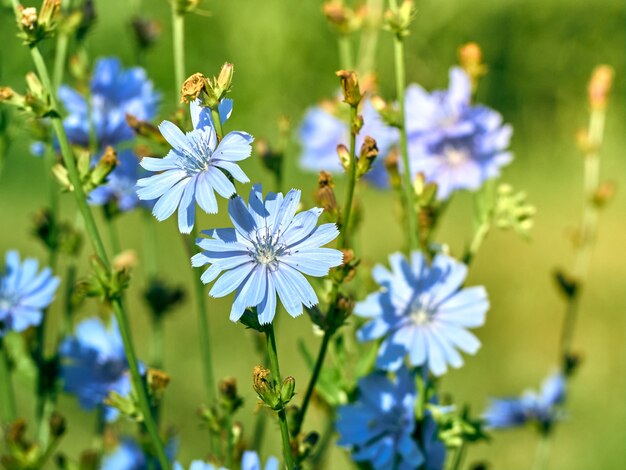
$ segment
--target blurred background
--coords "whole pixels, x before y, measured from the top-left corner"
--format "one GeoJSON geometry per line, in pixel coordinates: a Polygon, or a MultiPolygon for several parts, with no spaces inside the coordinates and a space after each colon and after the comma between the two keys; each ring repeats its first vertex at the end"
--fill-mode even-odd
{"type": "MultiPolygon", "coordinates": [[[[485,284],[492,304],[486,326],[476,331],[484,346],[475,357],[468,357],[464,368],[447,373],[440,386],[460,403],[469,403],[476,414],[484,410],[489,396],[516,395],[528,387],[535,388],[556,365],[558,335],[565,305],[554,287],[553,269],[572,266],[573,252],[569,237],[579,222],[582,204],[582,156],[576,146],[575,132],[587,125],[586,85],[594,65],[611,64],[616,72],[602,155],[602,179],[612,179],[619,185],[616,199],[603,214],[574,342],[585,362],[571,383],[568,420],[557,428],[548,468],[554,470],[623,469],[626,465],[626,275],[624,249],[626,238],[624,75],[626,13],[623,0],[481,0],[417,0],[418,13],[407,41],[407,79],[430,89],[447,87],[449,67],[455,64],[458,45],[472,40],[481,45],[489,72],[480,84],[477,100],[499,111],[514,128],[512,147],[516,160],[505,169],[503,180],[526,192],[538,211],[530,243],[509,232],[492,231],[472,268],[468,285],[485,284]]],[[[228,129],[241,129],[276,143],[280,116],[290,117],[294,133],[287,154],[285,188],[301,187],[306,204],[311,204],[317,176],[300,172],[296,130],[306,108],[336,92],[339,63],[336,38],[321,13],[321,1],[287,1],[205,0],[201,6],[210,16],[188,15],[186,39],[187,73],[216,74],[224,61],[235,63],[234,110],[228,129]]],[[[167,319],[165,369],[173,378],[166,398],[164,419],[180,431],[182,462],[206,454],[206,436],[195,413],[204,398],[194,305],[191,297],[167,319]]],[[[45,249],[31,236],[33,212],[47,203],[42,160],[29,155],[30,136],[16,112],[10,129],[13,141],[0,176],[0,253],[13,248],[45,260],[45,249]]],[[[252,432],[255,397],[251,385],[252,367],[259,362],[252,333],[228,320],[229,298],[210,301],[213,347],[218,377],[235,376],[247,404],[238,414],[248,435],[252,432]]],[[[402,248],[403,236],[393,212],[394,194],[364,187],[359,194],[366,209],[358,245],[367,265],[385,261],[388,254],[402,248]]],[[[90,57],[119,56],[127,67],[136,63],[130,22],[132,1],[118,0],[96,1],[97,23],[87,40],[90,57]]],[[[164,33],[144,61],[149,75],[163,95],[161,114],[163,118],[178,105],[173,70],[169,4],[164,0],[143,1],[141,13],[161,21],[164,33]]],[[[532,464],[537,436],[530,428],[493,433],[493,441],[471,447],[466,462],[488,461],[495,470],[528,469],[532,464]]],[[[296,350],[299,337],[315,352],[321,339],[314,336],[307,316],[293,320],[282,313],[277,332],[283,374],[295,375],[301,394],[310,373],[296,350]]],[[[12,15],[5,8],[0,19],[0,82],[20,90],[31,64],[27,49],[16,38],[12,15]]],[[[191,295],[191,272],[173,219],[158,226],[159,268],[165,278],[187,286],[191,295]]],[[[472,208],[470,194],[457,194],[437,237],[459,257],[471,234],[472,208]]],[[[90,445],[95,415],[82,412],[73,397],[62,397],[61,410],[69,416],[69,432],[62,446],[71,456],[90,445]]],[[[148,357],[149,318],[140,298],[144,283],[140,268],[128,294],[134,338],[141,356],[148,357]]],[[[382,96],[394,96],[392,37],[381,32],[376,65],[382,96]]],[[[124,246],[141,250],[141,214],[123,215],[118,224],[124,246]]],[[[20,410],[29,415],[32,384],[28,377],[15,379],[20,410]]],[[[255,155],[242,165],[254,181],[272,182],[255,155]]],[[[278,429],[269,424],[262,455],[280,455],[278,429]]],[[[228,226],[223,205],[218,216],[202,216],[200,228],[228,226]]],[[[347,468],[345,453],[334,449],[328,469],[347,468]]],[[[73,199],[65,194],[62,199],[64,219],[74,219],[73,199]]],[[[87,302],[79,315],[93,315],[99,306],[87,302]]],[[[322,426],[322,421],[312,414],[307,429],[322,426]]],[[[53,319],[62,316],[58,303],[52,309],[53,319]]],[[[342,180],[338,178],[337,194],[342,194],[342,180]]],[[[85,245],[83,259],[92,251],[85,245]]]]}

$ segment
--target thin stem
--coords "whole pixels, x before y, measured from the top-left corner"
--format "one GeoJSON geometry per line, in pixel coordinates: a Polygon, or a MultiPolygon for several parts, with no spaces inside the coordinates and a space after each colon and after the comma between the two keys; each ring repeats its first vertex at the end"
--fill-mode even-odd
{"type": "MultiPolygon", "coordinates": [[[[209,403],[212,402],[215,396],[215,385],[210,334],[210,327],[205,288],[200,276],[200,268],[195,268],[192,272],[198,317],[198,324],[201,354],[202,358],[204,374],[204,379],[207,396],[209,403]]],[[[187,237],[183,236],[183,240],[189,259],[194,255],[193,247],[198,233],[195,224],[191,234],[187,237]]]]}
{"type": "Polygon", "coordinates": [[[296,429],[293,434],[297,435],[301,428],[317,381],[322,368],[332,334],[328,330],[324,334],[318,355],[311,378],[310,378],[299,413],[297,423],[296,429]]]}
{"type": "Polygon", "coordinates": [[[463,258],[463,262],[469,267],[473,261],[483,242],[491,229],[491,225],[490,221],[482,221],[474,233],[472,240],[469,247],[466,252],[463,258]]]}
{"type": "Polygon", "coordinates": [[[537,446],[534,463],[533,462],[532,470],[546,470],[550,452],[551,437],[551,433],[547,432],[542,432],[537,446]]]}
{"type": "Polygon", "coordinates": [[[338,38],[338,45],[339,51],[340,65],[343,70],[353,70],[352,51],[351,39],[349,36],[341,34],[338,38]]]}
{"type": "Polygon", "coordinates": [[[223,130],[218,108],[217,107],[215,108],[211,108],[211,111],[212,119],[216,132],[216,134],[218,138],[218,140],[221,140],[223,136],[223,130]]]}
{"type": "Polygon", "coordinates": [[[363,76],[374,71],[374,65],[380,27],[379,23],[379,19],[382,12],[382,0],[367,0],[366,7],[370,23],[364,30],[361,36],[359,47],[359,58],[357,67],[360,75],[363,76]]]}
{"type": "Polygon", "coordinates": [[[173,40],[174,56],[175,86],[175,96],[179,95],[181,87],[185,79],[185,66],[184,31],[185,17],[183,13],[179,13],[176,6],[176,2],[172,2],[172,22],[173,40]]]}
{"type": "Polygon", "coordinates": [[[466,449],[466,442],[467,441],[463,440],[460,445],[455,451],[452,458],[449,468],[449,470],[460,470],[465,455],[466,449]]]}
{"type": "MultiPolygon", "coordinates": [[[[405,195],[407,215],[408,238],[409,246],[411,251],[420,249],[415,195],[412,182],[409,160],[407,135],[405,121],[406,117],[405,106],[405,93],[406,83],[404,57],[404,42],[402,36],[396,34],[394,37],[394,55],[396,82],[396,93],[399,104],[401,124],[400,127],[400,149],[402,158],[403,170],[403,184],[405,195]]],[[[391,9],[395,12],[398,8],[396,0],[389,0],[391,9]]],[[[428,247],[421,247],[425,254],[428,247]]]]}
{"type": "Polygon", "coordinates": [[[16,410],[14,393],[12,385],[11,374],[9,366],[7,353],[1,338],[0,339],[0,406],[2,410],[2,417],[5,423],[9,423],[15,420],[16,416],[16,410]]]}
{"type": "Polygon", "coordinates": [[[114,255],[121,253],[121,245],[118,232],[117,231],[115,222],[114,217],[106,214],[106,208],[105,211],[105,225],[108,231],[111,248],[114,255]]]}
{"type": "MultiPolygon", "coordinates": [[[[50,119],[57,138],[73,190],[79,210],[84,220],[86,230],[97,254],[107,268],[110,268],[109,259],[93,216],[86,199],[76,165],[61,119],[54,112],[50,119]]],[[[137,360],[131,338],[126,313],[119,300],[113,300],[112,303],[122,336],[124,347],[129,364],[133,382],[144,418],[144,423],[150,435],[154,449],[164,470],[169,470],[171,467],[166,455],[154,421],[151,416],[146,389],[138,369],[137,360]]],[[[54,110],[58,109],[56,99],[45,63],[37,46],[31,46],[30,51],[34,64],[42,84],[50,93],[51,106],[54,110]]],[[[16,10],[18,6],[17,0],[12,1],[16,10]]]]}
{"type": "MultiPolygon", "coordinates": [[[[270,323],[265,329],[267,344],[267,351],[270,362],[272,375],[274,378],[275,383],[278,389],[282,381],[280,372],[273,324],[270,323]]],[[[291,448],[289,432],[284,408],[282,408],[277,412],[279,421],[283,448],[283,454],[288,470],[292,470],[294,467],[294,463],[291,448]]]]}
{"type": "Polygon", "coordinates": [[[338,243],[338,247],[341,249],[345,248],[347,244],[347,233],[349,232],[353,202],[354,192],[356,184],[356,159],[355,154],[356,138],[356,134],[353,123],[355,122],[357,115],[357,107],[351,107],[351,114],[350,125],[351,129],[350,138],[350,156],[349,177],[345,204],[343,214],[344,212],[338,243]]]}
{"type": "Polygon", "coordinates": [[[67,34],[60,32],[57,39],[56,51],[53,69],[53,81],[54,89],[58,90],[63,81],[63,78],[65,69],[68,46],[69,42],[69,38],[67,34]]]}

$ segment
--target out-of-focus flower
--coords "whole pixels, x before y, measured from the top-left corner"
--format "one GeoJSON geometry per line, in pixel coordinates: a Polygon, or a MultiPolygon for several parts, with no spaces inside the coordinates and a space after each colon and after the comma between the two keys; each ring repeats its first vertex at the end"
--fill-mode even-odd
{"type": "Polygon", "coordinates": [[[412,366],[427,365],[434,375],[440,376],[447,371],[447,366],[459,367],[464,363],[457,349],[473,355],[480,348],[480,341],[466,329],[483,325],[489,305],[486,290],[482,287],[461,288],[467,275],[467,266],[444,254],[437,254],[430,266],[420,252],[412,252],[410,262],[400,253],[390,255],[391,272],[381,265],[377,265],[372,272],[374,278],[381,287],[380,291],[369,295],[366,299],[355,306],[354,314],[371,320],[356,333],[359,341],[369,341],[383,338],[375,366],[387,370],[396,370],[402,366],[406,354],[412,366]]]}
{"type": "MultiPolygon", "coordinates": [[[[228,470],[224,467],[216,467],[212,464],[208,463],[198,460],[195,460],[190,463],[189,470],[228,470]]],[[[173,470],[184,470],[184,467],[180,463],[176,463],[173,470]]]]}
{"type": "MultiPolygon", "coordinates": [[[[138,443],[133,439],[129,437],[123,437],[112,451],[104,455],[102,459],[100,470],[146,470],[150,468],[157,470],[162,469],[155,457],[151,463],[144,451],[138,443]]],[[[165,446],[165,452],[170,462],[178,451],[178,443],[176,439],[170,439],[165,446]]],[[[189,470],[217,470],[212,466],[198,461],[194,461],[189,470]]],[[[175,463],[175,470],[183,470],[179,463],[175,463]]]]}
{"type": "MultiPolygon", "coordinates": [[[[335,173],[342,172],[342,167],[337,154],[337,146],[341,144],[348,145],[350,133],[348,123],[335,116],[328,107],[316,106],[308,110],[299,131],[299,135],[303,150],[301,158],[301,164],[303,168],[318,172],[323,170],[335,173]]],[[[375,139],[379,150],[379,157],[375,161],[371,171],[365,176],[366,180],[379,187],[387,187],[389,183],[387,173],[384,167],[383,160],[390,150],[398,141],[398,130],[385,124],[369,100],[364,100],[362,106],[363,126],[356,139],[356,149],[360,148],[367,135],[375,139]]]]}
{"type": "Polygon", "coordinates": [[[410,169],[413,177],[420,172],[424,173],[427,181],[438,183],[438,199],[445,200],[455,191],[463,189],[476,190],[488,179],[498,176],[501,168],[512,160],[512,154],[507,151],[512,131],[511,125],[503,125],[501,115],[485,106],[471,104],[471,84],[469,78],[462,69],[455,67],[450,70],[450,84],[448,90],[442,90],[429,93],[418,85],[409,85],[406,94],[406,125],[409,143],[410,169]]]}
{"type": "Polygon", "coordinates": [[[491,399],[489,406],[483,416],[488,428],[508,428],[520,426],[530,422],[537,422],[542,428],[547,428],[556,420],[560,419],[559,406],[564,401],[566,392],[566,382],[564,376],[560,373],[556,373],[545,379],[539,393],[529,390],[523,393],[520,397],[500,398],[491,399]]]}
{"type": "Polygon", "coordinates": [[[391,469],[407,470],[419,468],[424,461],[424,457],[412,435],[415,430],[414,406],[416,398],[415,379],[405,366],[398,370],[395,381],[388,378],[385,373],[375,372],[359,380],[357,402],[339,407],[336,427],[340,436],[338,445],[352,448],[352,459],[358,462],[367,462],[376,470],[391,469]]]}
{"type": "Polygon", "coordinates": [[[113,146],[119,143],[134,138],[134,133],[125,120],[127,113],[143,121],[152,119],[156,114],[160,95],[154,91],[152,82],[148,79],[145,70],[139,67],[123,69],[118,58],[104,58],[97,61],[90,85],[90,94],[89,101],[74,89],[64,85],[59,88],[59,97],[69,114],[64,120],[64,126],[71,143],[89,148],[91,128],[97,143],[98,147],[113,146]]]}
{"type": "MultiPolygon", "coordinates": [[[[144,157],[141,162],[141,166],[148,170],[161,173],[137,181],[137,194],[141,200],[158,199],[153,209],[154,216],[161,221],[167,219],[178,209],[178,222],[180,233],[190,233],[195,223],[196,201],[206,213],[217,213],[218,207],[214,191],[227,199],[236,192],[235,187],[225,173],[229,174],[242,184],[250,181],[237,162],[249,157],[251,153],[252,136],[244,132],[234,131],[227,134],[219,143],[210,116],[210,110],[201,106],[195,101],[189,105],[194,130],[185,134],[175,124],[164,120],[159,127],[160,131],[173,148],[164,158],[144,157]]],[[[230,107],[223,112],[220,108],[220,117],[224,120],[230,113],[230,107]]]]}
{"type": "Polygon", "coordinates": [[[102,205],[114,203],[117,209],[123,212],[129,211],[138,206],[151,207],[151,203],[147,201],[142,201],[137,197],[136,187],[139,176],[143,171],[140,166],[139,160],[131,150],[127,149],[117,153],[117,159],[119,163],[115,168],[108,176],[105,184],[98,187],[89,193],[89,203],[96,205],[102,205]]]}
{"type": "Polygon", "coordinates": [[[316,225],[322,210],[315,208],[296,214],[300,199],[300,190],[292,190],[286,195],[271,193],[263,201],[261,185],[256,185],[251,189],[248,204],[239,196],[229,201],[229,214],[235,228],[215,229],[202,232],[211,239],[198,239],[197,244],[204,250],[192,258],[193,266],[211,265],[203,274],[201,279],[205,284],[213,281],[224,271],[223,275],[216,281],[209,294],[214,297],[222,297],[236,290],[230,316],[231,321],[238,321],[243,314],[246,307],[257,307],[259,322],[263,324],[271,323],[275,315],[277,294],[289,314],[294,317],[302,313],[302,306],[311,307],[319,302],[315,292],[303,274],[318,277],[327,276],[329,269],[341,264],[343,255],[339,250],[321,247],[336,238],[339,233],[335,224],[316,225]]]}
{"type": "Polygon", "coordinates": [[[422,427],[422,434],[423,452],[425,460],[424,465],[424,470],[443,470],[446,458],[446,446],[438,437],[438,427],[430,412],[428,411],[424,419],[422,427]]]}
{"type": "Polygon", "coordinates": [[[40,141],[36,141],[31,143],[30,148],[30,154],[36,157],[41,157],[44,155],[45,151],[45,146],[44,142],[40,141]]]}
{"type": "Polygon", "coordinates": [[[53,276],[51,269],[46,267],[40,272],[38,272],[39,265],[37,260],[28,258],[21,262],[17,251],[6,252],[4,269],[0,274],[0,338],[10,331],[21,332],[32,326],[36,326],[41,323],[43,316],[43,310],[48,307],[53,300],[60,281],[57,277],[53,276]]]}
{"type": "MultiPolygon", "coordinates": [[[[104,400],[112,391],[124,396],[128,395],[132,389],[128,369],[128,365],[117,323],[113,320],[111,325],[108,329],[99,318],[90,318],[77,325],[74,336],[67,337],[60,346],[61,366],[61,374],[66,392],[76,395],[82,408],[91,410],[102,404],[104,400]]],[[[118,415],[117,410],[106,406],[106,417],[109,421],[115,419],[118,415]]]]}
{"type": "Polygon", "coordinates": [[[256,451],[245,451],[242,457],[241,470],[279,470],[279,460],[272,456],[268,458],[264,467],[261,466],[260,459],[256,451]]]}

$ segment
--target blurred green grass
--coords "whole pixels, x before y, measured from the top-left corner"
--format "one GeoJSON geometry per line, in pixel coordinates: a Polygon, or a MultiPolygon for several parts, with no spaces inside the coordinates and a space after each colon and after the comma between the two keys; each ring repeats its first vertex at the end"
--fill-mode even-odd
{"type": "MultiPolygon", "coordinates": [[[[553,286],[551,272],[556,266],[571,267],[573,253],[566,236],[578,223],[581,207],[582,159],[575,146],[575,132],[586,125],[585,87],[592,68],[601,62],[615,66],[616,78],[603,151],[603,175],[623,186],[625,122],[623,112],[625,39],[625,11],[623,1],[552,0],[502,1],[418,0],[418,13],[407,46],[407,78],[429,88],[444,87],[459,44],[471,40],[481,43],[490,72],[481,84],[478,99],[500,111],[515,130],[512,146],[516,159],[503,176],[517,188],[526,190],[539,211],[531,243],[520,241],[511,233],[494,232],[490,235],[473,268],[469,283],[486,285],[492,304],[486,327],[477,331],[484,347],[459,370],[447,374],[442,382],[442,389],[479,412],[490,395],[516,394],[528,387],[536,387],[556,362],[556,342],[564,307],[553,286]]],[[[212,16],[190,16],[187,23],[187,71],[213,73],[225,60],[235,63],[235,112],[229,127],[247,130],[255,136],[277,139],[277,118],[287,114],[296,126],[307,106],[333,93],[338,86],[333,71],[339,67],[336,41],[320,13],[320,1],[204,1],[212,16]]],[[[626,460],[626,373],[626,308],[624,256],[626,198],[622,190],[603,216],[574,344],[584,354],[584,365],[572,383],[568,420],[557,429],[550,462],[550,470],[622,469],[626,460]]],[[[166,368],[173,380],[167,395],[164,420],[180,430],[182,461],[205,454],[207,436],[200,428],[194,409],[204,400],[193,303],[189,300],[167,320],[166,368]]],[[[18,119],[11,132],[16,139],[0,179],[0,253],[12,247],[44,259],[45,253],[29,233],[32,213],[47,202],[41,161],[28,155],[28,132],[18,119]]],[[[255,399],[250,384],[252,367],[258,362],[251,334],[228,320],[228,299],[210,302],[217,377],[236,375],[247,404],[239,415],[249,436],[255,399]]],[[[366,211],[358,243],[368,263],[378,262],[402,246],[403,238],[392,211],[393,195],[366,189],[361,193],[366,211]]],[[[95,1],[99,20],[87,43],[91,58],[117,54],[128,66],[135,60],[128,21],[130,1],[95,1]]],[[[530,468],[537,438],[529,429],[495,434],[493,442],[472,447],[467,461],[488,460],[494,469],[513,470],[530,468]]],[[[175,107],[168,4],[163,1],[143,1],[145,13],[164,22],[163,38],[147,56],[146,68],[163,94],[163,116],[175,107]]],[[[306,317],[281,320],[278,332],[283,374],[295,375],[301,393],[309,374],[295,347],[300,337],[315,351],[318,344],[306,317]]],[[[0,18],[0,80],[20,90],[31,60],[14,34],[12,17],[4,12],[0,18]]],[[[189,286],[190,273],[174,222],[169,221],[158,226],[159,266],[166,278],[189,286]]],[[[459,255],[471,231],[471,201],[467,193],[456,197],[438,236],[459,255]]],[[[75,400],[65,396],[60,405],[70,418],[69,432],[63,448],[73,455],[90,444],[93,416],[78,410],[75,400]]],[[[149,325],[139,297],[143,281],[140,268],[129,295],[135,341],[142,356],[147,358],[149,325]]],[[[393,96],[393,69],[390,37],[384,32],[380,37],[377,65],[382,95],[393,96]]],[[[297,167],[298,147],[293,143],[288,154],[286,185],[300,187],[309,204],[316,176],[302,174],[297,167]]],[[[142,250],[141,218],[134,214],[123,217],[119,225],[124,246],[142,250]]],[[[21,377],[16,384],[21,411],[29,412],[31,381],[21,377]]],[[[277,429],[269,425],[264,454],[280,452],[277,429]]],[[[254,181],[270,181],[254,157],[244,165],[254,181]]],[[[217,217],[202,216],[200,227],[227,226],[223,209],[217,217]]],[[[335,451],[326,468],[339,469],[347,467],[342,451],[335,451]]],[[[64,217],[74,218],[73,200],[63,196],[64,217]]],[[[94,303],[85,307],[80,315],[94,314],[98,306],[94,303]]],[[[307,428],[323,425],[316,415],[307,428]]],[[[51,314],[60,319],[58,304],[51,314]]]]}

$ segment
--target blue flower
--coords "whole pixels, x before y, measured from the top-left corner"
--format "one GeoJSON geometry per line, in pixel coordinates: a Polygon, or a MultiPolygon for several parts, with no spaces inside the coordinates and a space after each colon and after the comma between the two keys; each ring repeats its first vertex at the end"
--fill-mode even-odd
{"type": "MultiPolygon", "coordinates": [[[[205,461],[196,460],[192,461],[189,467],[189,470],[228,470],[223,467],[216,467],[212,464],[204,462],[205,461]]],[[[184,468],[181,464],[177,462],[174,467],[174,470],[184,470],[184,468]]]]}
{"type": "MultiPolygon", "coordinates": [[[[102,404],[109,392],[114,391],[124,396],[131,392],[131,384],[122,340],[115,320],[108,329],[99,318],[90,318],[77,325],[75,335],[66,338],[60,346],[61,372],[66,392],[76,395],[82,408],[91,410],[102,404]]],[[[116,418],[119,413],[114,408],[106,407],[106,418],[110,421],[116,418]]]]}
{"type": "Polygon", "coordinates": [[[511,126],[503,125],[501,115],[487,107],[480,105],[472,106],[470,80],[461,68],[452,68],[450,72],[450,85],[448,90],[428,93],[418,85],[412,85],[407,88],[406,99],[406,123],[409,145],[410,162],[412,175],[423,172],[427,181],[438,183],[438,199],[445,200],[455,191],[462,189],[477,190],[485,180],[499,176],[501,168],[512,160],[512,155],[507,150],[512,132],[511,126]]]}
{"type": "MultiPolygon", "coordinates": [[[[299,131],[299,135],[303,149],[301,160],[302,167],[308,170],[317,171],[324,170],[334,172],[341,172],[342,168],[337,153],[337,145],[342,144],[347,145],[349,141],[349,127],[347,123],[332,114],[331,110],[321,106],[316,106],[308,110],[299,131]]],[[[361,147],[365,136],[371,136],[376,140],[379,151],[379,155],[375,161],[372,170],[364,177],[377,187],[387,187],[389,183],[384,164],[384,158],[398,140],[398,129],[386,126],[369,100],[365,100],[361,111],[364,123],[356,141],[356,152],[361,147]]]]}
{"type": "Polygon", "coordinates": [[[528,391],[524,392],[521,397],[497,398],[491,400],[488,408],[483,416],[489,428],[507,428],[520,426],[530,421],[534,421],[544,427],[548,427],[556,420],[560,418],[559,406],[564,402],[566,390],[566,381],[561,372],[550,376],[544,381],[540,392],[528,391]]]}
{"type": "Polygon", "coordinates": [[[158,199],[152,212],[159,221],[169,218],[178,209],[178,222],[181,233],[190,233],[194,225],[195,217],[195,201],[206,213],[216,213],[218,209],[215,191],[225,198],[232,196],[236,191],[227,174],[243,184],[250,181],[237,163],[249,157],[251,153],[252,136],[244,132],[229,132],[219,143],[208,111],[194,102],[189,106],[194,130],[185,134],[173,123],[165,120],[159,127],[160,131],[173,148],[164,158],[145,157],[140,163],[146,170],[162,172],[156,175],[139,180],[137,193],[140,199],[147,200],[158,199]]]}
{"type": "Polygon", "coordinates": [[[97,206],[106,204],[115,203],[117,208],[122,212],[126,212],[131,210],[138,206],[151,207],[150,203],[139,199],[136,192],[136,187],[139,176],[143,171],[139,164],[139,160],[131,150],[127,149],[119,152],[117,156],[119,163],[117,167],[110,173],[105,184],[93,190],[89,195],[89,203],[97,206]]]}
{"type": "MultiPolygon", "coordinates": [[[[245,451],[242,457],[241,470],[262,470],[259,455],[254,451],[245,451]]],[[[265,466],[263,470],[279,470],[279,462],[276,458],[272,456],[267,459],[265,466]]]]}
{"type": "Polygon", "coordinates": [[[60,281],[54,276],[48,267],[38,273],[38,260],[28,258],[21,262],[17,251],[10,251],[6,253],[4,270],[0,275],[0,338],[10,331],[21,332],[32,326],[36,326],[41,323],[44,309],[48,307],[53,300],[60,281]]]}
{"type": "MultiPolygon", "coordinates": [[[[147,470],[152,469],[159,470],[161,467],[154,457],[148,458],[141,446],[133,439],[129,437],[123,437],[113,451],[108,453],[103,457],[100,470],[147,470]],[[151,458],[152,462],[148,462],[151,458]]],[[[170,462],[178,451],[178,441],[175,439],[170,439],[165,446],[165,452],[170,462]]],[[[213,466],[206,467],[198,461],[191,464],[190,470],[215,470],[213,466]]],[[[175,470],[182,469],[178,463],[175,463],[175,470]]]]}
{"type": "Polygon", "coordinates": [[[429,266],[420,252],[412,252],[410,263],[400,252],[390,255],[391,272],[379,264],[373,270],[373,277],[381,287],[380,291],[369,295],[366,299],[355,306],[355,314],[372,320],[357,332],[359,341],[369,341],[383,338],[376,362],[377,367],[387,370],[395,370],[402,366],[405,354],[413,366],[427,365],[434,375],[439,376],[447,371],[447,364],[458,368],[464,363],[456,348],[473,355],[480,348],[480,341],[466,329],[483,325],[489,305],[484,287],[461,288],[467,275],[467,266],[446,255],[438,254],[429,266]]]}
{"type": "MultiPolygon", "coordinates": [[[[427,410],[425,418],[422,425],[422,435],[423,451],[425,460],[424,465],[424,470],[441,470],[444,468],[446,457],[446,445],[438,438],[438,428],[436,423],[432,416],[431,412],[427,410]]],[[[436,404],[436,399],[433,400],[436,404]]]]}
{"type": "Polygon", "coordinates": [[[340,265],[342,261],[342,253],[338,250],[320,247],[337,238],[339,232],[334,224],[315,225],[323,209],[315,208],[296,214],[300,199],[300,190],[292,190],[286,195],[269,193],[263,201],[261,185],[256,185],[251,189],[248,206],[239,195],[229,201],[229,214],[235,228],[215,229],[202,232],[211,239],[198,239],[197,243],[204,251],[191,258],[193,266],[211,265],[200,277],[205,284],[213,281],[224,271],[223,275],[216,281],[209,294],[214,297],[222,297],[236,290],[230,316],[231,321],[238,321],[247,307],[257,307],[260,324],[269,324],[275,316],[277,294],[288,313],[294,317],[302,314],[303,306],[310,307],[319,302],[315,292],[303,274],[318,277],[327,275],[330,268],[340,265]]]}
{"type": "Polygon", "coordinates": [[[71,143],[85,147],[89,147],[92,127],[99,149],[134,138],[134,133],[126,122],[126,114],[130,114],[141,120],[149,120],[155,117],[160,96],[154,91],[152,82],[147,78],[145,70],[139,67],[124,70],[118,58],[102,58],[96,64],[90,86],[90,97],[89,102],[75,90],[64,85],[59,88],[59,97],[68,112],[68,116],[64,120],[64,127],[71,143]]]}
{"type": "Polygon", "coordinates": [[[340,437],[337,445],[352,448],[352,459],[358,462],[368,462],[376,470],[396,469],[401,470],[411,470],[419,468],[424,461],[423,455],[412,435],[415,430],[414,406],[416,398],[416,393],[414,377],[405,366],[397,370],[397,376],[395,381],[389,379],[385,373],[375,372],[359,380],[358,389],[358,400],[354,403],[339,407],[336,427],[340,437]]]}

